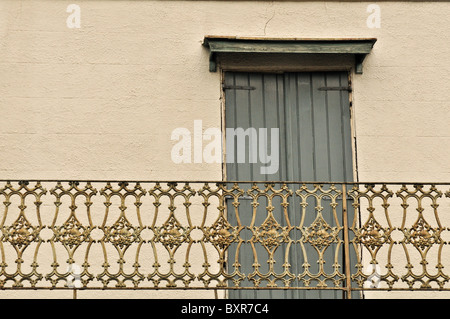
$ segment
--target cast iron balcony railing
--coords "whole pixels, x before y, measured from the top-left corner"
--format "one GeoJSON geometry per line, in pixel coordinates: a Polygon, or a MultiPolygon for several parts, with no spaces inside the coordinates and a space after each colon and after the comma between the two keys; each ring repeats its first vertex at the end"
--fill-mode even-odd
{"type": "Polygon", "coordinates": [[[2,181],[0,185],[0,231],[0,289],[270,289],[341,290],[350,298],[352,291],[373,290],[450,290],[450,250],[450,184],[268,182],[117,182],[95,181],[2,181]]]}

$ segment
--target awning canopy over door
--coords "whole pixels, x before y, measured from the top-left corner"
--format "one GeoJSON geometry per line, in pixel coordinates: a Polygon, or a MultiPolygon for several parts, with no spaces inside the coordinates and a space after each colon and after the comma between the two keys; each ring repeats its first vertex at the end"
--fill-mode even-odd
{"type": "Polygon", "coordinates": [[[376,39],[372,38],[346,39],[325,39],[273,38],[252,38],[238,37],[216,36],[205,36],[203,45],[210,49],[209,70],[216,73],[217,67],[217,54],[237,53],[252,54],[258,53],[269,54],[277,53],[286,54],[347,54],[354,55],[355,59],[355,72],[362,75],[362,64],[367,54],[371,52],[376,39]]]}

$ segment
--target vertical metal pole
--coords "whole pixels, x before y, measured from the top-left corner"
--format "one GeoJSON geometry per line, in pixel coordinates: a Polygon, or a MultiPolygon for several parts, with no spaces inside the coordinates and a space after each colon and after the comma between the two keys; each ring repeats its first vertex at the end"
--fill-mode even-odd
{"type": "Polygon", "coordinates": [[[77,289],[73,289],[73,299],[77,299],[77,289]]]}
{"type": "Polygon", "coordinates": [[[348,223],[347,202],[347,197],[346,184],[342,184],[343,204],[342,211],[343,209],[343,217],[344,239],[344,253],[345,259],[344,261],[345,265],[346,287],[346,295],[347,299],[351,299],[351,275],[350,266],[349,243],[348,223]]]}

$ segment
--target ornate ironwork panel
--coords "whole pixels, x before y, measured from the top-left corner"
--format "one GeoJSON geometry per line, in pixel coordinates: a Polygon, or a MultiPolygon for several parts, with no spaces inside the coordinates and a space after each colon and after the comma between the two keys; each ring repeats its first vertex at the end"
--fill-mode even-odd
{"type": "Polygon", "coordinates": [[[449,240],[450,184],[396,184],[260,182],[152,182],[49,181],[5,181],[0,184],[1,211],[0,216],[0,289],[270,289],[341,290],[349,297],[352,290],[450,290],[450,267],[449,240]]]}

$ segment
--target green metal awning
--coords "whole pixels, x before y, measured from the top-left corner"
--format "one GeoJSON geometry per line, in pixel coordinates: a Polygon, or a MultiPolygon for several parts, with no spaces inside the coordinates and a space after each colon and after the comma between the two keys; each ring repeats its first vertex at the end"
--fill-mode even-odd
{"type": "Polygon", "coordinates": [[[238,37],[216,36],[205,36],[203,45],[210,49],[209,69],[212,73],[217,71],[217,54],[238,53],[250,54],[255,53],[262,54],[270,54],[274,53],[283,54],[350,54],[355,56],[355,70],[357,74],[362,74],[362,64],[367,54],[370,53],[376,41],[375,38],[328,39],[311,39],[289,38],[254,38],[238,37]]]}

